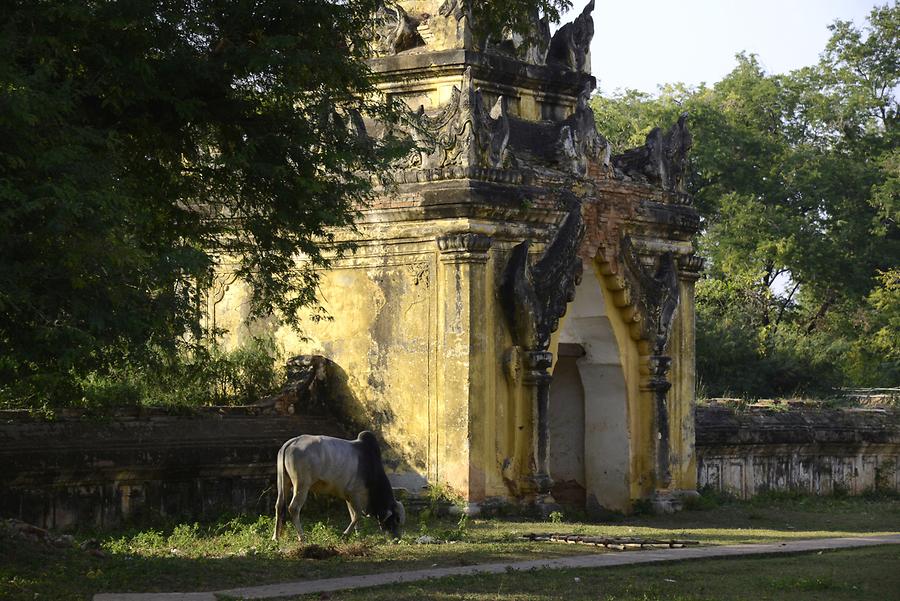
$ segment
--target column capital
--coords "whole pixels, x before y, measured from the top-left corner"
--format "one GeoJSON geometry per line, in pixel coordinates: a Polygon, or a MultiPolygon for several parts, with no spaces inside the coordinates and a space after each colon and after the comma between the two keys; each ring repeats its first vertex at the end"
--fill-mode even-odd
{"type": "Polygon", "coordinates": [[[455,232],[439,236],[435,239],[442,255],[440,259],[444,262],[464,262],[483,263],[488,260],[488,252],[492,245],[493,238],[485,234],[470,232],[455,232]]]}
{"type": "Polygon", "coordinates": [[[680,255],[677,260],[679,275],[683,280],[695,281],[699,278],[705,266],[705,260],[701,257],[693,253],[688,255],[680,255]]]}

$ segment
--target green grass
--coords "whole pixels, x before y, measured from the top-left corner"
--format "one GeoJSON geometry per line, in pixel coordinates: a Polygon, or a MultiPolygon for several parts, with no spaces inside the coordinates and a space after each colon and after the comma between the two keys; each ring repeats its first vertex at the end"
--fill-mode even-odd
{"type": "MultiPolygon", "coordinates": [[[[331,601],[548,601],[562,599],[570,601],[900,601],[900,548],[891,546],[803,555],[741,559],[700,560],[659,565],[630,566],[604,569],[548,570],[448,578],[433,581],[330,594],[331,601]]],[[[313,601],[324,597],[316,595],[295,598],[291,601],[313,601]]]]}
{"type": "Polygon", "coordinates": [[[576,514],[556,516],[556,523],[509,519],[454,521],[411,516],[402,542],[392,543],[377,531],[371,520],[365,520],[362,533],[345,541],[338,536],[348,519],[336,504],[311,506],[307,518],[308,542],[315,546],[300,546],[292,535],[283,537],[277,544],[271,541],[272,517],[225,518],[214,524],[167,524],[108,533],[75,532],[78,542],[95,537],[106,557],[97,557],[78,548],[55,550],[0,537],[0,599],[16,601],[89,599],[96,592],[142,592],[219,590],[233,587],[358,574],[567,556],[601,551],[585,546],[524,542],[518,537],[527,532],[563,532],[613,536],[673,537],[699,540],[707,544],[781,541],[786,539],[859,535],[900,531],[900,502],[890,498],[837,498],[771,497],[743,504],[707,496],[700,505],[707,508],[666,516],[638,516],[597,523],[578,522],[576,514]],[[445,544],[419,545],[414,540],[423,533],[442,540],[445,544]]]}

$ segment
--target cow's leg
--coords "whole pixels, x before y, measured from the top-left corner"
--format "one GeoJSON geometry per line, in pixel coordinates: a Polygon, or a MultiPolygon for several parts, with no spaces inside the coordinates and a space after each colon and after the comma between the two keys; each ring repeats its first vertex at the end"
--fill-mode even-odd
{"type": "Polygon", "coordinates": [[[349,499],[346,501],[351,520],[350,524],[348,526],[343,533],[343,536],[346,536],[353,532],[357,531],[358,519],[358,513],[355,506],[354,507],[354,502],[349,499]]]}
{"type": "Polygon", "coordinates": [[[306,501],[310,486],[308,483],[299,481],[294,483],[293,497],[288,508],[289,513],[298,535],[298,540],[303,543],[303,532],[300,518],[302,508],[306,501]]]}

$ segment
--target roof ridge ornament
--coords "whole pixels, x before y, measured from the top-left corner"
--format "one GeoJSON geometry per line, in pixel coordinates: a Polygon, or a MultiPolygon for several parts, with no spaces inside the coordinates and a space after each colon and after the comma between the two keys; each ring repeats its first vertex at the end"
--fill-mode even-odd
{"type": "Polygon", "coordinates": [[[411,16],[397,3],[393,1],[385,1],[377,10],[374,15],[372,47],[377,54],[382,56],[395,54],[425,45],[425,41],[418,31],[419,21],[411,16]]]}
{"type": "Polygon", "coordinates": [[[595,7],[595,0],[590,0],[581,13],[575,20],[562,26],[553,36],[550,42],[547,58],[547,64],[559,65],[574,71],[591,74],[590,45],[595,33],[593,18],[593,11],[595,7]]]}
{"type": "Polygon", "coordinates": [[[687,125],[688,113],[682,113],[676,123],[664,135],[660,127],[653,129],[647,136],[644,146],[628,150],[621,154],[612,157],[612,163],[619,176],[630,179],[642,180],[660,186],[667,191],[683,195],[687,193],[686,183],[688,168],[688,155],[692,145],[692,136],[687,125]]]}

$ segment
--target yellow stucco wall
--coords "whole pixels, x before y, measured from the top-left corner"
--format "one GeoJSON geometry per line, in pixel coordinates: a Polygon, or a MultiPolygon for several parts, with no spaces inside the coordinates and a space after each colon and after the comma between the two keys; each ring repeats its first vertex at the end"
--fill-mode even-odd
{"type": "MultiPolygon", "coordinates": [[[[440,251],[434,233],[473,225],[455,221],[432,225],[431,231],[399,226],[379,225],[379,243],[370,237],[354,256],[337,261],[332,269],[321,272],[320,301],[330,319],[302,323],[302,334],[261,321],[246,327],[246,287],[233,281],[215,305],[216,325],[226,329],[225,346],[236,346],[252,334],[272,333],[287,355],[323,355],[335,363],[345,378],[349,394],[341,410],[359,424],[377,430],[388,445],[389,469],[412,489],[429,482],[445,484],[474,503],[495,497],[513,499],[530,495],[534,460],[534,417],[531,397],[510,378],[511,337],[495,290],[513,241],[497,241],[486,252],[440,251]],[[385,236],[396,236],[387,244],[385,236]]],[[[646,386],[647,344],[635,338],[634,312],[619,277],[606,273],[598,260],[586,266],[585,278],[595,278],[602,292],[603,311],[612,329],[626,389],[627,407],[627,473],[630,500],[644,498],[654,493],[654,401],[646,386]]],[[[691,291],[685,287],[671,342],[676,360],[672,368],[673,388],[671,392],[673,487],[689,489],[695,486],[696,472],[692,437],[693,367],[692,327],[685,329],[682,324],[693,317],[691,291]]],[[[614,501],[609,508],[627,510],[627,502],[614,501]]],[[[556,354],[559,338],[556,334],[549,350],[556,354]]]]}

